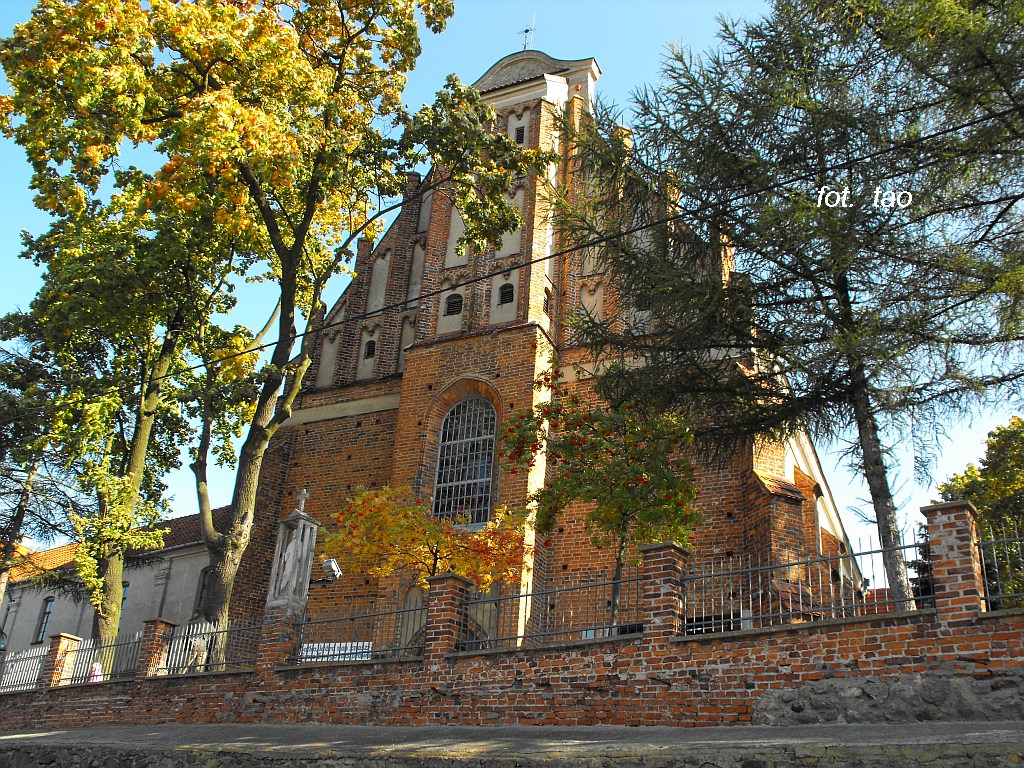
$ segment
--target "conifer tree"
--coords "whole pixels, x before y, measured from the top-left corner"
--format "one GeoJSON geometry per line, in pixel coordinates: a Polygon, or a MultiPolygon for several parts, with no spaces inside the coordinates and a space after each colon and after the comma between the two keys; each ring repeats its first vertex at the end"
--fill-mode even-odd
{"type": "MultiPolygon", "coordinates": [[[[578,158],[595,193],[561,201],[563,227],[578,243],[609,238],[592,252],[627,306],[625,322],[582,322],[581,337],[613,359],[601,383],[606,391],[630,393],[638,399],[666,396],[690,414],[699,446],[734,445],[758,435],[779,438],[805,428],[822,438],[848,437],[850,456],[867,481],[894,598],[909,606],[913,598],[899,544],[899,525],[887,455],[894,443],[913,440],[925,455],[932,428],[991,388],[1015,383],[1022,374],[1017,288],[1008,277],[1020,269],[1020,211],[978,203],[990,189],[1012,180],[993,178],[984,165],[949,150],[955,133],[940,106],[920,104],[921,80],[912,66],[892,57],[870,35],[854,35],[798,0],[778,0],[767,20],[722,26],[719,49],[700,57],[676,48],[668,56],[660,83],[637,93],[632,140],[617,126],[618,114],[605,114],[576,137],[578,158]]],[[[1002,149],[1020,153],[1019,139],[1002,149]]]]}

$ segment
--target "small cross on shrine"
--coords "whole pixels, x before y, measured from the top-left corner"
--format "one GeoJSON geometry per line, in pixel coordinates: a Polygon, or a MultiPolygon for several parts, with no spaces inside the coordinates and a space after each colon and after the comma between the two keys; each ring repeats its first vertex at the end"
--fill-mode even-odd
{"type": "Polygon", "coordinates": [[[303,488],[298,495],[299,505],[298,510],[300,513],[304,513],[304,507],[307,499],[309,495],[307,489],[303,488]]]}

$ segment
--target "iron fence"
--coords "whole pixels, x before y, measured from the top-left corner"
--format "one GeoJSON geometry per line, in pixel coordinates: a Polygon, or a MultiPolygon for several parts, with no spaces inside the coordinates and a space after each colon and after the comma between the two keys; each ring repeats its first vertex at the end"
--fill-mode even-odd
{"type": "Polygon", "coordinates": [[[116,639],[113,643],[101,644],[98,639],[87,639],[80,642],[77,647],[70,650],[57,659],[57,664],[61,672],[60,685],[100,682],[130,678],[134,677],[137,669],[142,639],[142,631],[116,639]]]}
{"type": "Polygon", "coordinates": [[[1016,523],[996,529],[985,529],[983,536],[977,543],[981,560],[985,593],[985,606],[988,611],[1024,607],[1024,539],[1016,523]]]}
{"type": "Polygon", "coordinates": [[[747,556],[690,563],[681,583],[683,633],[689,635],[729,632],[778,625],[914,610],[934,605],[927,541],[923,540],[897,547],[778,562],[747,556]],[[898,557],[906,564],[914,596],[911,600],[899,599],[887,584],[884,562],[889,557],[898,557]]]}
{"type": "Polygon", "coordinates": [[[495,648],[511,648],[641,633],[643,629],[640,614],[640,577],[636,568],[626,568],[620,579],[613,579],[605,571],[564,578],[559,586],[505,594],[493,588],[488,594],[471,594],[463,606],[459,650],[477,650],[495,648]]]}
{"type": "MultiPolygon", "coordinates": [[[[329,610],[309,612],[297,627],[297,650],[294,657],[297,664],[313,664],[337,661],[366,661],[379,659],[418,658],[423,656],[425,639],[426,605],[413,606],[347,614],[329,610]]],[[[393,606],[398,605],[397,595],[381,604],[393,606]]]]}
{"type": "Polygon", "coordinates": [[[38,688],[40,683],[39,679],[42,667],[43,661],[49,652],[49,643],[38,647],[14,652],[0,653],[0,693],[32,690],[38,688]]]}
{"type": "Polygon", "coordinates": [[[219,628],[215,623],[202,621],[191,621],[175,628],[168,643],[164,663],[152,672],[158,675],[187,675],[208,672],[236,671],[253,668],[257,659],[262,631],[262,620],[248,621],[237,620],[229,622],[224,628],[219,628]]]}

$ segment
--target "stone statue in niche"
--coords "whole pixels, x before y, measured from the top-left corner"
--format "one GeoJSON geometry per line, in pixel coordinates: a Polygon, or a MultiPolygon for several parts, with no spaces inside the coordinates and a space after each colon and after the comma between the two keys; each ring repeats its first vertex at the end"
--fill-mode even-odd
{"type": "Polygon", "coordinates": [[[309,494],[304,488],[299,495],[299,507],[287,518],[280,523],[268,604],[288,603],[303,604],[307,596],[312,565],[312,559],[318,524],[304,512],[304,506],[309,494]]]}

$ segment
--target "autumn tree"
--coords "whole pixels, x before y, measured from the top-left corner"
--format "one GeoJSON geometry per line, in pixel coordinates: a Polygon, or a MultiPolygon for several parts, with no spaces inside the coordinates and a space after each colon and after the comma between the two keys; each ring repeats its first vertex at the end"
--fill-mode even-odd
{"type": "MultiPolygon", "coordinates": [[[[453,10],[450,0],[373,1],[289,0],[270,4],[243,0],[157,0],[143,5],[41,0],[29,21],[17,27],[0,54],[14,96],[4,97],[7,132],[25,148],[33,165],[37,204],[64,217],[84,211],[127,143],[154,151],[163,165],[142,183],[141,206],[162,206],[211,219],[226,242],[243,243],[242,252],[254,254],[248,277],[270,282],[276,287],[275,338],[266,351],[266,362],[255,375],[249,406],[234,411],[246,418],[226,528],[214,528],[206,476],[207,456],[201,437],[193,460],[204,538],[210,551],[211,575],[201,608],[207,620],[226,621],[234,576],[251,535],[260,467],[269,441],[288,417],[307,370],[324,288],[351,258],[357,237],[374,235],[405,185],[406,173],[428,159],[434,163],[433,186],[455,198],[466,219],[466,243],[492,242],[519,223],[518,213],[501,195],[513,179],[546,160],[487,130],[495,115],[476,95],[452,77],[433,105],[409,116],[399,102],[406,77],[420,52],[417,13],[432,32],[440,32],[453,10]]],[[[214,363],[219,345],[247,355],[249,348],[204,335],[203,352],[214,363]]],[[[206,371],[215,378],[225,369],[215,364],[206,371]]]]}
{"type": "MultiPolygon", "coordinates": [[[[161,515],[163,486],[159,478],[167,469],[178,465],[178,453],[189,432],[178,404],[166,396],[171,375],[183,367],[186,348],[213,314],[231,306],[223,285],[234,269],[226,254],[235,246],[216,243],[217,228],[195,216],[184,222],[177,210],[141,205],[140,194],[148,178],[140,172],[117,173],[117,190],[105,204],[94,200],[83,212],[63,212],[48,232],[27,240],[26,255],[44,267],[45,282],[27,311],[3,319],[4,336],[17,340],[44,370],[48,388],[41,431],[33,442],[76,476],[79,492],[90,495],[92,503],[72,516],[78,574],[87,587],[98,616],[100,638],[107,643],[116,636],[122,600],[122,574],[126,552],[160,546],[160,530],[149,527],[161,515]]],[[[26,414],[12,414],[12,426],[33,420],[26,414]]]]}
{"type": "Polygon", "coordinates": [[[510,472],[528,471],[543,453],[547,470],[544,486],[530,495],[528,502],[535,508],[537,532],[543,534],[550,531],[572,503],[587,504],[584,522],[595,546],[612,549],[614,559],[610,622],[617,622],[622,573],[631,545],[667,541],[686,542],[700,518],[691,505],[698,493],[689,456],[693,436],[684,419],[675,412],[657,409],[653,401],[642,402],[626,399],[601,404],[586,401],[563,382],[557,364],[536,379],[535,388],[547,395],[540,403],[514,413],[503,428],[501,454],[510,472]]]}
{"type": "Polygon", "coordinates": [[[486,524],[479,528],[471,527],[456,517],[438,517],[431,512],[429,502],[415,496],[409,487],[360,489],[336,515],[337,532],[326,537],[325,552],[336,557],[343,572],[368,574],[375,577],[386,577],[395,574],[409,578],[416,584],[425,585],[427,577],[453,572],[471,580],[482,589],[501,581],[518,581],[527,555],[524,539],[526,521],[524,517],[499,508],[486,524]]]}
{"type": "Polygon", "coordinates": [[[1019,210],[1002,210],[997,197],[977,197],[1003,181],[956,152],[956,124],[917,101],[922,85],[913,67],[894,59],[868,35],[854,35],[797,0],[777,0],[768,19],[722,27],[719,48],[699,57],[675,48],[666,59],[662,81],[637,93],[631,141],[618,125],[621,115],[604,115],[577,137],[580,161],[598,193],[564,201],[562,228],[579,242],[604,238],[593,258],[607,273],[635,322],[591,322],[581,336],[598,350],[617,350],[600,385],[642,399],[666,396],[689,415],[701,446],[735,446],[759,435],[777,439],[804,429],[819,437],[846,439],[851,459],[867,480],[890,588],[897,600],[913,600],[903,558],[887,453],[894,444],[911,440],[925,457],[936,426],[995,387],[1011,384],[1022,374],[1018,296],[1008,276],[1019,269],[1019,210]]]}

